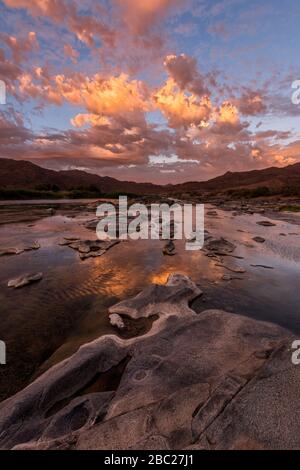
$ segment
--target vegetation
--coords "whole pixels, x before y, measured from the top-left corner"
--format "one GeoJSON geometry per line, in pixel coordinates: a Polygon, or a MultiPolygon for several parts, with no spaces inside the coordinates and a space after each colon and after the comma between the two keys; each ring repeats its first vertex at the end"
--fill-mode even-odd
{"type": "Polygon", "coordinates": [[[232,197],[249,199],[262,197],[281,196],[300,196],[300,187],[289,186],[282,188],[276,187],[278,188],[271,188],[264,186],[261,187],[253,188],[254,189],[245,188],[237,189],[233,189],[226,191],[227,195],[232,197]]]}
{"type": "Polygon", "coordinates": [[[285,205],[280,208],[280,211],[299,212],[300,212],[300,206],[292,205],[285,205]]]}
{"type": "Polygon", "coordinates": [[[0,189],[0,200],[22,200],[45,199],[83,199],[106,198],[117,198],[121,195],[132,197],[136,197],[136,195],[131,193],[118,192],[110,193],[102,193],[99,189],[95,187],[81,188],[75,188],[68,191],[63,191],[56,187],[49,187],[46,189],[44,185],[32,190],[28,189],[0,189]]]}

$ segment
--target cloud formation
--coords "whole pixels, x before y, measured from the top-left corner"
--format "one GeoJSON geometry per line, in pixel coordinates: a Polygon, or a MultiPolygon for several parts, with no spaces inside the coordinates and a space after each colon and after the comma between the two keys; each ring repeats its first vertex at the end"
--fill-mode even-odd
{"type": "Polygon", "coordinates": [[[256,23],[258,11],[244,11],[241,1],[155,0],[105,0],[80,2],[75,0],[1,0],[7,26],[0,34],[0,77],[6,83],[10,100],[9,108],[0,109],[0,152],[3,157],[26,158],[52,168],[85,168],[124,179],[147,180],[166,182],[172,173],[172,181],[209,178],[231,169],[240,170],[293,163],[300,160],[300,138],[289,119],[296,117],[299,111],[282,91],[283,86],[289,87],[294,75],[283,79],[273,68],[267,76],[265,61],[258,62],[256,44],[235,44],[236,36],[231,31],[220,39],[221,25],[228,27],[234,17],[241,33],[243,21],[256,23]],[[257,72],[248,81],[243,73],[250,69],[244,55],[254,56],[252,67],[257,72]],[[242,72],[238,68],[239,60],[242,64],[242,72]]]}

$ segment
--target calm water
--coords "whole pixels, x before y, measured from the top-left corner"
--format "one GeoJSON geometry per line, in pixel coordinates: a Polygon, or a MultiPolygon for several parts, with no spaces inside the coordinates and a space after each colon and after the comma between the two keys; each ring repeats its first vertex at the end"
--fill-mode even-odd
{"type": "Polygon", "coordinates": [[[268,228],[257,225],[257,221],[267,219],[260,215],[245,215],[233,217],[230,212],[217,211],[218,217],[206,217],[206,229],[216,236],[222,236],[237,244],[235,253],[245,259],[223,258],[226,265],[244,267],[247,272],[239,276],[243,279],[227,282],[222,280],[223,274],[229,273],[201,252],[185,251],[183,242],[176,242],[177,256],[169,257],[162,255],[163,241],[122,242],[101,257],[84,261],[79,260],[78,253],[66,246],[59,246],[59,242],[65,237],[75,236],[84,239],[96,239],[95,232],[85,229],[84,222],[93,218],[93,214],[83,210],[75,216],[57,212],[53,217],[45,217],[30,223],[13,223],[0,225],[0,247],[28,245],[36,240],[41,244],[40,250],[28,252],[16,256],[0,257],[0,339],[6,341],[8,365],[0,369],[0,400],[21,388],[35,375],[74,352],[80,345],[97,337],[102,334],[114,332],[108,321],[108,307],[122,299],[134,295],[151,282],[165,283],[170,272],[180,272],[188,275],[203,288],[204,296],[193,304],[197,312],[209,308],[219,308],[278,323],[300,334],[300,227],[281,221],[275,221],[276,226],[268,228]],[[41,282],[18,290],[7,289],[7,281],[27,272],[41,272],[45,275],[41,282]],[[258,235],[266,238],[265,244],[257,244],[251,238],[258,235]],[[271,270],[250,265],[265,265],[275,268],[271,270]]]}

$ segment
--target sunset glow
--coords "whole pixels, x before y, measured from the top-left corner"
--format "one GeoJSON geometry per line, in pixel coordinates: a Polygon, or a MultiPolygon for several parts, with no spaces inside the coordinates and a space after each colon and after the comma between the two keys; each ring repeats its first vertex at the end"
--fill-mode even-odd
{"type": "Polygon", "coordinates": [[[80,2],[76,0],[1,0],[0,78],[6,84],[7,104],[0,107],[0,157],[29,160],[48,169],[81,169],[104,176],[108,175],[123,180],[169,183],[171,171],[173,183],[191,180],[205,180],[229,171],[239,171],[291,164],[300,161],[299,107],[292,103],[292,84],[300,75],[296,60],[300,6],[298,2],[273,0],[248,2],[241,0],[105,0],[80,2]]]}

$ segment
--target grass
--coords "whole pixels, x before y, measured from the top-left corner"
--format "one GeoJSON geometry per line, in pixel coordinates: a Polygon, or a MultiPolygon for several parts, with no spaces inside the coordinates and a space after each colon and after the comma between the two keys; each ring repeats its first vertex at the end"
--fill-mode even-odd
{"type": "Polygon", "coordinates": [[[227,190],[225,193],[230,197],[250,199],[255,198],[278,196],[287,197],[300,197],[300,188],[295,186],[277,187],[272,188],[261,186],[262,187],[250,188],[240,188],[227,190]]]}
{"type": "Polygon", "coordinates": [[[280,208],[280,211],[297,212],[300,212],[300,206],[292,205],[285,205],[280,208]]]}

